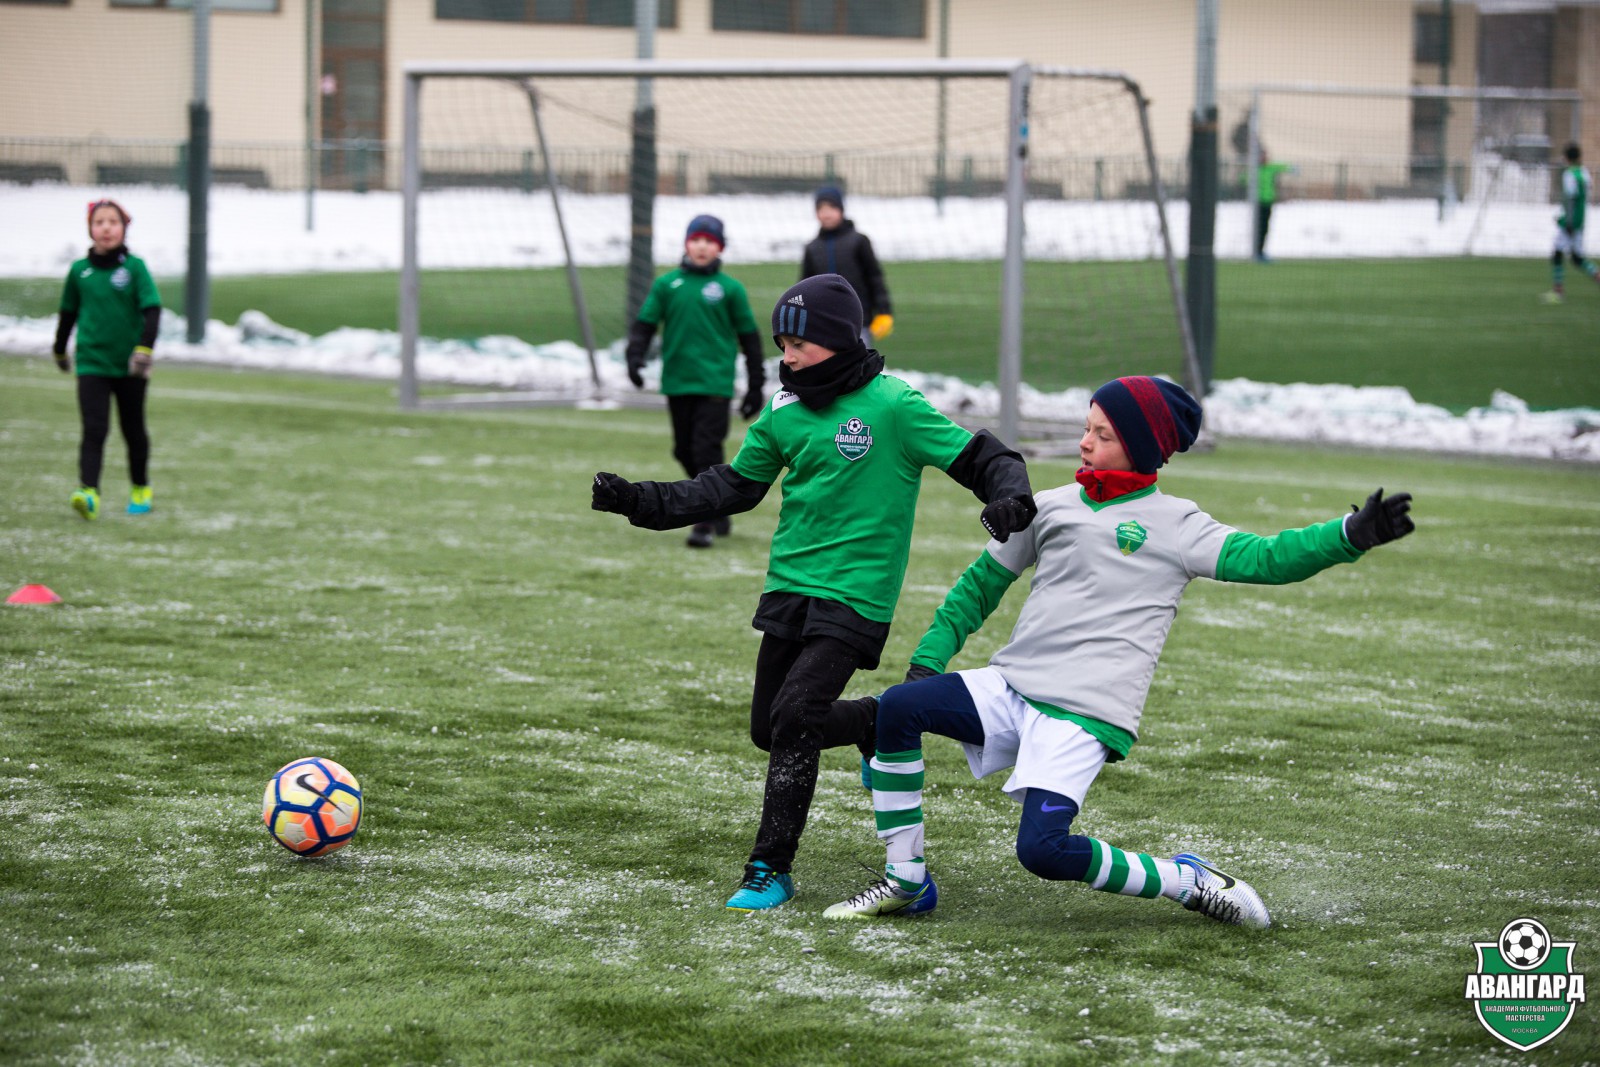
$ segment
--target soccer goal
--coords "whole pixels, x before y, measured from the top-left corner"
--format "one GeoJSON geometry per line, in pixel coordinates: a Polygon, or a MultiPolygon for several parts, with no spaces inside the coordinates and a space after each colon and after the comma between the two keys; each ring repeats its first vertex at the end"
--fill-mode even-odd
{"type": "MultiPolygon", "coordinates": [[[[762,331],[773,301],[797,278],[802,249],[818,232],[812,193],[825,183],[843,189],[847,217],[872,240],[892,295],[895,329],[879,343],[890,369],[993,382],[992,393],[1002,435],[1014,440],[1037,392],[1091,385],[1123,373],[1161,373],[1199,387],[1144,98],[1135,82],[1117,72],[1031,66],[1017,60],[700,62],[629,60],[522,63],[412,63],[405,68],[400,398],[403,406],[469,403],[445,388],[477,354],[524,352],[543,369],[538,389],[559,399],[633,396],[623,377],[620,344],[631,312],[627,263],[642,240],[658,273],[680,260],[687,221],[704,212],[722,217],[728,238],[722,269],[745,284],[762,331]],[[629,194],[643,183],[647,211],[629,194]]],[[[526,391],[528,383],[512,375],[496,384],[526,391]]]]}
{"type": "MultiPolygon", "coordinates": [[[[1256,204],[1261,189],[1263,160],[1289,167],[1280,180],[1289,201],[1317,207],[1299,211],[1305,228],[1323,239],[1292,240],[1286,258],[1523,255],[1548,244],[1548,214],[1565,144],[1581,139],[1581,93],[1569,90],[1427,87],[1386,88],[1304,84],[1264,84],[1223,93],[1232,126],[1225,131],[1233,154],[1223,183],[1245,204],[1256,204]]],[[[1235,226],[1219,226],[1219,245],[1224,255],[1243,256],[1256,246],[1261,215],[1243,211],[1235,226]]]]}

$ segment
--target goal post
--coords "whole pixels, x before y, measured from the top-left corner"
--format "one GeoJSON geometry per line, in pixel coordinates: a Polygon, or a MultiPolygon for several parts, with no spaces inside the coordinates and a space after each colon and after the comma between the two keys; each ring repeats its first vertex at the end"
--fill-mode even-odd
{"type": "MultiPolygon", "coordinates": [[[[460,336],[472,301],[535,302],[530,292],[506,288],[495,298],[473,290],[475,268],[567,268],[572,297],[553,297],[545,280],[538,325],[510,331],[539,341],[592,329],[601,347],[627,329],[615,301],[578,287],[577,268],[607,288],[633,237],[625,193],[632,171],[631,115],[636,81],[650,79],[657,119],[655,262],[675,263],[687,218],[705,211],[723,216],[729,232],[725,269],[745,282],[758,320],[794,275],[800,249],[816,232],[811,194],[819,184],[840,185],[879,253],[894,295],[897,334],[881,347],[935,373],[972,364],[971,349],[986,342],[997,384],[999,431],[1013,441],[1021,427],[1025,375],[1054,383],[1075,374],[1164,373],[1198,386],[1144,99],[1136,83],[1119,73],[986,59],[886,61],[719,61],[421,62],[405,67],[399,393],[404,408],[450,402],[420,395],[422,338],[460,336]],[[436,281],[467,297],[441,312],[428,296],[436,281]],[[563,251],[549,238],[559,228],[563,251]]],[[[588,379],[600,379],[592,342],[588,379]]]]}

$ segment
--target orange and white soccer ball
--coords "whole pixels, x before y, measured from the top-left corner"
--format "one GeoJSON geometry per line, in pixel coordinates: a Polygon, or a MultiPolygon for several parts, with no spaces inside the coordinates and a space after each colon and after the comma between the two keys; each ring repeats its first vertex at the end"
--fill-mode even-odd
{"type": "Polygon", "coordinates": [[[362,811],[362,795],[359,783],[353,774],[334,760],[320,757],[310,757],[290,762],[273,775],[266,788],[263,803],[263,818],[273,838],[287,849],[305,857],[321,856],[341,848],[353,838],[359,825],[362,811]]]}

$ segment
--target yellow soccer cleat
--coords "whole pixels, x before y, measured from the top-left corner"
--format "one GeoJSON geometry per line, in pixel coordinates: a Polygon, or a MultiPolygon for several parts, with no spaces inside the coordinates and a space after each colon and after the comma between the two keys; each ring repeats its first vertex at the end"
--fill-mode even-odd
{"type": "Polygon", "coordinates": [[[70,501],[72,508],[76,511],[87,521],[93,521],[99,517],[100,506],[99,495],[96,489],[88,487],[81,487],[72,494],[70,501]]]}
{"type": "Polygon", "coordinates": [[[131,491],[129,503],[127,507],[127,513],[131,515],[140,515],[149,513],[152,509],[153,503],[151,486],[134,486],[131,491]]]}

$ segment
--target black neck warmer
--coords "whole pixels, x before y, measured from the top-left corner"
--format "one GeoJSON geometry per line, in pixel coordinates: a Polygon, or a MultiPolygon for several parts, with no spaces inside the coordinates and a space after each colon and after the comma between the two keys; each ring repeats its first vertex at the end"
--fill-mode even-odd
{"type": "Polygon", "coordinates": [[[129,253],[125,243],[105,254],[98,253],[91,245],[87,256],[92,266],[101,269],[113,267],[123,262],[129,253]]]}
{"type": "Polygon", "coordinates": [[[795,372],[780,362],[779,379],[784,388],[796,394],[810,410],[822,410],[839,397],[854,392],[869,382],[884,369],[884,359],[879,352],[858,344],[855,348],[841,350],[827,360],[795,372]]]}

